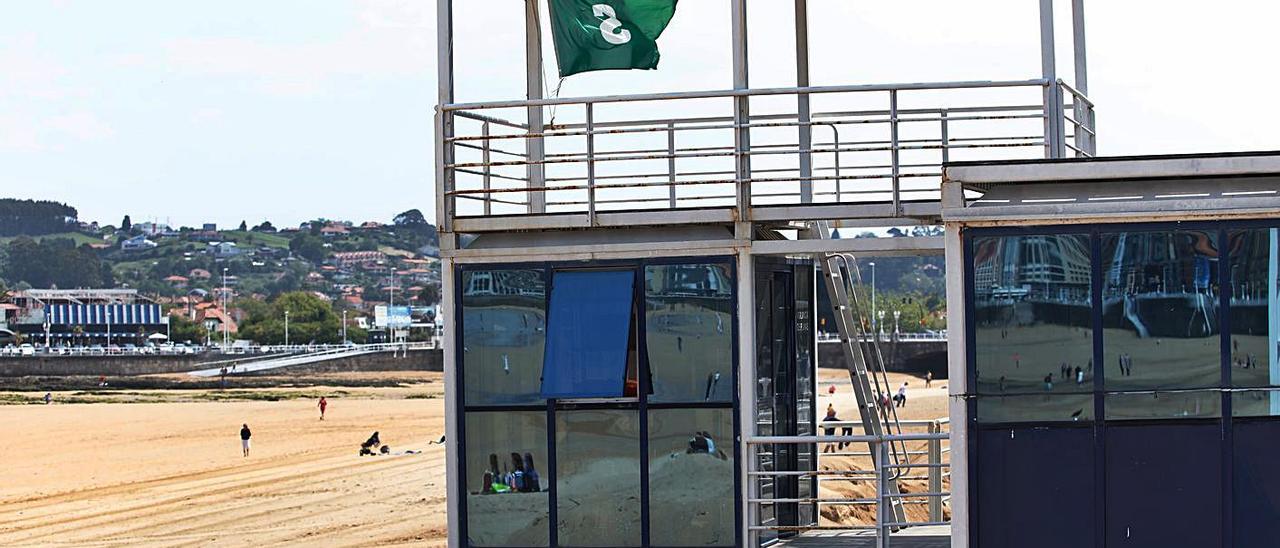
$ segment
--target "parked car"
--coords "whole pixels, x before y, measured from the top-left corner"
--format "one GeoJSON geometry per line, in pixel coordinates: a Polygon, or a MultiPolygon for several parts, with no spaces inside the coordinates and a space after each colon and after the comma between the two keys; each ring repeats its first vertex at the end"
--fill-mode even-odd
{"type": "Polygon", "coordinates": [[[29,343],[25,343],[18,347],[19,354],[22,356],[34,356],[36,353],[35,349],[33,345],[29,343]]]}

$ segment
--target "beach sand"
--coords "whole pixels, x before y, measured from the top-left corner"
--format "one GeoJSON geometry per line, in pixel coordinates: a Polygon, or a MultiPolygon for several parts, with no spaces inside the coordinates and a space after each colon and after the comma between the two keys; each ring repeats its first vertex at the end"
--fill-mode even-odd
{"type": "MultiPolygon", "coordinates": [[[[296,544],[335,546],[397,545],[443,546],[446,539],[444,446],[427,444],[443,434],[443,399],[421,397],[440,390],[439,382],[410,389],[342,388],[349,395],[330,398],[327,419],[319,422],[315,399],[283,399],[279,401],[164,401],[163,395],[150,395],[159,403],[108,403],[0,406],[0,430],[9,433],[3,447],[5,467],[0,467],[0,545],[101,545],[158,546],[201,545],[224,546],[296,544]],[[358,458],[358,446],[376,429],[396,453],[410,448],[423,454],[358,458]],[[241,457],[237,430],[247,422],[254,433],[250,457],[241,457]],[[413,390],[421,396],[406,399],[413,390]]],[[[197,398],[199,391],[172,392],[173,397],[197,398]]],[[[307,392],[327,392],[323,387],[309,387],[307,392]]],[[[55,402],[71,395],[55,393],[55,402]]]]}

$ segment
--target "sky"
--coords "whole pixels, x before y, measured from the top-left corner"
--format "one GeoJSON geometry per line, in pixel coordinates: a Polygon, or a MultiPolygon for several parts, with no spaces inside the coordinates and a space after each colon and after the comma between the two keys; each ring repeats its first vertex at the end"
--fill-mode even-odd
{"type": "MultiPolygon", "coordinates": [[[[117,224],[122,216],[186,226],[271,222],[283,227],[316,218],[389,221],[395,214],[414,207],[433,218],[432,110],[437,103],[434,0],[112,0],[5,1],[0,24],[0,196],[59,200],[78,208],[82,219],[117,224]]],[[[1098,153],[1116,155],[1280,149],[1280,111],[1272,103],[1280,74],[1265,68],[1274,43],[1280,4],[1260,1],[1086,0],[1090,96],[1097,105],[1098,153]]],[[[1040,70],[1037,2],[1030,0],[878,0],[810,0],[811,73],[814,85],[1037,78],[1040,70]]],[[[598,72],[557,81],[549,30],[544,32],[545,73],[562,96],[731,88],[728,0],[682,0],[670,27],[658,42],[664,58],[656,71],[598,72]]],[[[458,101],[511,100],[524,94],[522,0],[455,0],[455,74],[458,101]]],[[[794,85],[791,1],[751,0],[749,7],[751,84],[757,87],[794,85]]],[[[1057,0],[1059,73],[1070,80],[1070,1],[1057,0]]]]}

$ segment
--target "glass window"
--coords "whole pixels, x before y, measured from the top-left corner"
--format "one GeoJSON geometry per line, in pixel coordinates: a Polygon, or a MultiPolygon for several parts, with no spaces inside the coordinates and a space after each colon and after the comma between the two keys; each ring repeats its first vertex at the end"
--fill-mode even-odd
{"type": "Polygon", "coordinates": [[[1213,390],[1204,391],[1112,393],[1106,394],[1105,407],[1106,420],[1174,419],[1181,418],[1215,418],[1221,416],[1221,392],[1213,390]]]}
{"type": "Polygon", "coordinates": [[[1280,345],[1280,291],[1276,291],[1280,273],[1280,228],[1257,229],[1230,231],[1229,236],[1231,293],[1230,304],[1230,357],[1232,386],[1244,387],[1280,386],[1280,363],[1277,359],[1277,350],[1280,345]]]}
{"type": "Polygon", "coordinates": [[[733,546],[735,541],[733,410],[727,409],[664,409],[649,411],[650,537],[654,546],[733,546]]]}
{"type": "Polygon", "coordinates": [[[1093,361],[1090,290],[1091,272],[1089,236],[1081,234],[1061,234],[1000,237],[978,237],[973,240],[977,390],[980,394],[1074,393],[1092,391],[1093,361]]]}
{"type": "Polygon", "coordinates": [[[544,474],[548,458],[546,419],[546,411],[523,412],[467,412],[465,422],[466,466],[467,530],[469,543],[474,546],[548,546],[550,527],[547,520],[549,508],[548,479],[544,474]]]}
{"type": "Polygon", "coordinates": [[[556,462],[558,525],[558,540],[562,546],[638,546],[641,541],[640,502],[640,447],[638,410],[576,410],[556,412],[556,462]]]}
{"type": "Polygon", "coordinates": [[[1000,397],[990,396],[979,397],[977,401],[977,415],[979,423],[1060,422],[1085,422],[1092,421],[1094,417],[1094,404],[1092,394],[1080,394],[1052,395],[1039,395],[1007,396],[1000,397]]]}
{"type": "Polygon", "coordinates": [[[464,271],[461,275],[463,338],[462,359],[465,405],[490,405],[535,404],[542,401],[538,392],[543,356],[546,323],[545,284],[542,270],[507,270],[464,271]]]}
{"type": "Polygon", "coordinates": [[[633,329],[633,304],[635,273],[632,269],[611,271],[558,271],[553,275],[549,330],[543,367],[542,396],[548,398],[603,398],[623,396],[626,390],[629,350],[633,329]]]}
{"type": "Polygon", "coordinates": [[[1170,231],[1166,232],[1128,232],[1102,235],[1105,385],[1107,390],[1137,390],[1212,387],[1221,385],[1219,301],[1217,268],[1219,253],[1216,231],[1170,231]]]}
{"type": "Polygon", "coordinates": [[[731,402],[733,395],[733,278],[728,264],[676,264],[672,265],[653,265],[645,267],[646,323],[647,348],[652,392],[649,402],[731,402]]]}
{"type": "Polygon", "coordinates": [[[1232,392],[1232,415],[1236,417],[1263,417],[1280,416],[1280,390],[1248,390],[1232,392]]]}

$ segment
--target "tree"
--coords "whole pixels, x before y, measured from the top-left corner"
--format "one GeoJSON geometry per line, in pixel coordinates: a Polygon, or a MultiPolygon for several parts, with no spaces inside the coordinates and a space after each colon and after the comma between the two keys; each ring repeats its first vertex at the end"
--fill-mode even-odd
{"type": "Polygon", "coordinates": [[[127,233],[132,231],[132,224],[130,216],[126,214],[123,218],[121,223],[120,230],[127,233]]]}
{"type": "Polygon", "coordinates": [[[277,230],[270,221],[265,221],[251,229],[255,232],[276,232],[277,230]]]}
{"type": "Polygon", "coordinates": [[[440,299],[440,288],[434,284],[427,284],[418,295],[419,300],[426,305],[433,305],[438,303],[440,299]]]}
{"type": "Polygon", "coordinates": [[[254,309],[240,326],[240,335],[262,344],[283,344],[285,336],[284,315],[287,310],[289,314],[289,342],[300,343],[332,344],[341,342],[341,320],[329,303],[310,293],[304,292],[291,292],[280,295],[267,306],[254,309]]]}
{"type": "Polygon", "coordinates": [[[169,332],[170,340],[177,342],[193,342],[204,341],[207,335],[207,331],[204,325],[200,322],[196,322],[188,319],[180,315],[171,315],[169,321],[170,321],[169,332]]]}
{"type": "Polygon", "coordinates": [[[328,252],[325,248],[323,240],[319,237],[308,233],[301,233],[291,238],[289,246],[291,252],[313,262],[320,262],[327,256],[328,252]]]}
{"type": "Polygon", "coordinates": [[[35,287],[59,287],[63,288],[98,287],[113,285],[114,281],[110,273],[110,266],[101,261],[94,250],[87,246],[76,247],[74,241],[66,238],[45,238],[38,242],[26,236],[13,239],[7,246],[8,258],[0,275],[14,283],[25,282],[35,287]]]}
{"type": "Polygon", "coordinates": [[[10,299],[11,295],[9,290],[7,286],[3,280],[0,280],[0,303],[6,302],[10,299]]]}
{"type": "Polygon", "coordinates": [[[246,221],[242,220],[237,230],[243,232],[248,230],[248,229],[246,221]]]}
{"type": "Polygon", "coordinates": [[[408,210],[397,215],[393,218],[393,223],[397,226],[419,226],[429,224],[419,209],[414,209],[408,210]]]}
{"type": "Polygon", "coordinates": [[[58,202],[48,201],[22,200],[3,198],[0,202],[0,236],[35,236],[63,232],[73,229],[78,214],[76,209],[58,202]]]}

